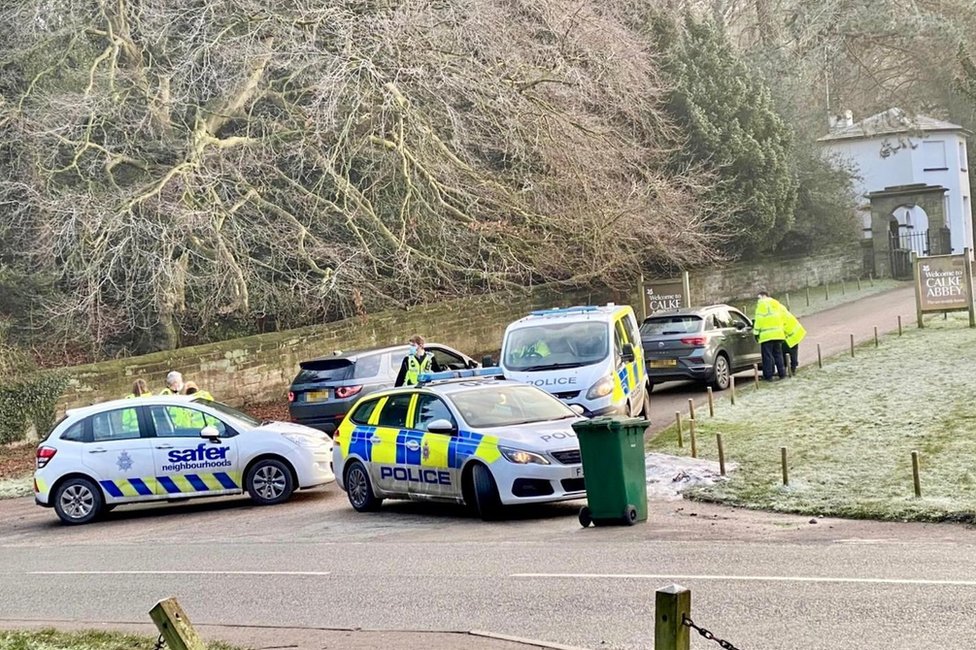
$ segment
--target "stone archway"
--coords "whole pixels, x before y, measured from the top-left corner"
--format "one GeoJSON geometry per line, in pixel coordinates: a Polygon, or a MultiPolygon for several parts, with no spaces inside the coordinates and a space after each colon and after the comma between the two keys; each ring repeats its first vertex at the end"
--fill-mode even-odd
{"type": "MultiPolygon", "coordinates": [[[[891,220],[899,209],[919,208],[927,216],[927,226],[929,231],[940,232],[947,227],[944,196],[948,189],[944,187],[924,184],[907,185],[887,187],[883,190],[867,194],[871,207],[871,226],[875,273],[876,277],[893,277],[892,261],[889,253],[891,241],[891,220]]],[[[949,254],[950,250],[941,251],[942,238],[933,237],[928,254],[949,254]]]]}

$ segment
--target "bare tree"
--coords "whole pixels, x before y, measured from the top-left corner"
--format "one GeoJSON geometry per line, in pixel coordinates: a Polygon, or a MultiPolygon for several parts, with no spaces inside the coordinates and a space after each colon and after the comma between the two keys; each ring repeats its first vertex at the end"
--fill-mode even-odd
{"type": "Polygon", "coordinates": [[[0,199],[9,241],[22,264],[53,275],[60,291],[46,300],[47,325],[72,338],[82,332],[97,344],[143,331],[147,348],[173,348],[184,332],[198,335],[217,319],[274,316],[283,327],[452,295],[504,289],[541,281],[618,283],[646,264],[689,264],[709,259],[720,230],[705,222],[697,197],[710,180],[692,170],[679,177],[662,172],[668,151],[679,140],[659,108],[663,87],[639,34],[626,26],[643,10],[639,3],[554,0],[339,1],[168,0],[24,0],[0,13],[6,32],[0,46],[0,199]]]}

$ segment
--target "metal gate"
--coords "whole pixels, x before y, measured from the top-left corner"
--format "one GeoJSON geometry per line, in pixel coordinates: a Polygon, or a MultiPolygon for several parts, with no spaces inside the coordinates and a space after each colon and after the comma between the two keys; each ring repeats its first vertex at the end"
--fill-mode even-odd
{"type": "Polygon", "coordinates": [[[951,254],[951,244],[950,231],[948,227],[916,232],[908,232],[890,233],[889,238],[889,253],[892,278],[905,280],[912,279],[913,275],[911,256],[913,252],[920,256],[951,254]]]}

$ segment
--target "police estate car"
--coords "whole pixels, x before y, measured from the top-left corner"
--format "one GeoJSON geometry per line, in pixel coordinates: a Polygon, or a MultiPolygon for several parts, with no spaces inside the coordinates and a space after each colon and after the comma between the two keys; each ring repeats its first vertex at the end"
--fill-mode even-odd
{"type": "Polygon", "coordinates": [[[499,516],[502,505],[558,501],[585,498],[585,492],[579,445],[571,425],[582,416],[548,393],[528,384],[489,377],[487,372],[474,370],[431,374],[429,383],[374,393],[360,400],[340,425],[334,437],[333,460],[338,485],[347,492],[351,505],[359,512],[375,510],[386,497],[458,502],[473,506],[485,520],[499,516]]]}
{"type": "Polygon", "coordinates": [[[69,411],[37,449],[34,482],[35,500],[40,506],[53,507],[64,523],[84,524],[120,504],[248,493],[257,504],[276,504],[287,500],[296,489],[305,489],[334,481],[331,465],[332,441],[323,433],[305,426],[279,422],[262,422],[222,404],[189,396],[162,396],[112,401],[69,411]]]}

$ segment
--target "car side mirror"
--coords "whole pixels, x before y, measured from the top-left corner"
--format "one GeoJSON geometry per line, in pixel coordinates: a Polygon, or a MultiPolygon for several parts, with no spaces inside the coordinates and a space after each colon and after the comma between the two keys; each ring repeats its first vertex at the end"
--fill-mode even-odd
{"type": "Polygon", "coordinates": [[[218,429],[212,425],[208,425],[201,429],[200,434],[201,437],[210,440],[216,440],[220,438],[220,434],[218,429]]]}
{"type": "Polygon", "coordinates": [[[740,331],[747,329],[746,328],[746,324],[740,321],[735,323],[735,328],[740,331]]]}
{"type": "Polygon", "coordinates": [[[455,432],[455,427],[449,420],[441,418],[433,421],[428,425],[427,430],[430,433],[445,435],[453,435],[455,432]]]}
{"type": "Polygon", "coordinates": [[[481,365],[485,368],[493,367],[494,363],[493,358],[489,355],[485,355],[482,359],[481,365]]]}
{"type": "Polygon", "coordinates": [[[624,343],[622,347],[621,358],[624,363],[631,363],[635,361],[635,351],[633,345],[630,343],[624,343]]]}
{"type": "Polygon", "coordinates": [[[568,407],[575,413],[580,416],[585,416],[585,408],[578,404],[573,404],[568,407]]]}
{"type": "Polygon", "coordinates": [[[479,363],[472,359],[467,362],[466,368],[471,369],[475,369],[479,367],[479,363]]]}

